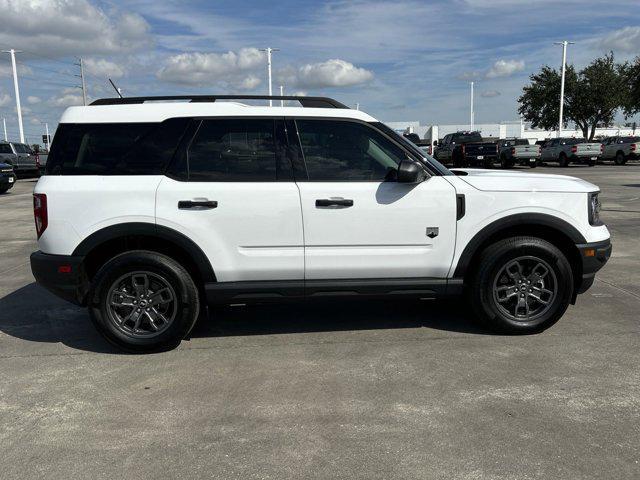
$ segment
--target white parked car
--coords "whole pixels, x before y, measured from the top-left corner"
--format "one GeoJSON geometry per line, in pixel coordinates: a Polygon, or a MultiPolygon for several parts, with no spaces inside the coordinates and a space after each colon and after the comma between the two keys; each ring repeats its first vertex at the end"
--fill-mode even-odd
{"type": "Polygon", "coordinates": [[[517,333],[537,332],[555,323],[579,294],[588,289],[611,253],[610,234],[599,218],[598,186],[567,176],[480,170],[449,171],[410,142],[370,116],[327,98],[295,97],[302,107],[252,106],[217,96],[106,99],[67,109],[56,132],[45,174],[34,188],[34,210],[39,249],[30,258],[36,281],[61,297],[88,308],[93,322],[109,341],[129,351],[155,351],[174,347],[190,332],[203,305],[257,303],[306,298],[341,298],[345,296],[433,298],[466,294],[478,318],[497,331],[517,333]]]}

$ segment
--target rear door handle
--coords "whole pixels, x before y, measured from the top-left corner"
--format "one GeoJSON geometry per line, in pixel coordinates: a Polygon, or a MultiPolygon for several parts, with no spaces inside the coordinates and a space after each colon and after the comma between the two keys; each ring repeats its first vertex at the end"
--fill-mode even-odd
{"type": "Polygon", "coordinates": [[[352,199],[336,198],[330,198],[328,199],[316,199],[316,207],[321,208],[347,208],[353,206],[354,203],[352,199]]]}
{"type": "Polygon", "coordinates": [[[218,201],[202,200],[183,200],[178,202],[178,209],[195,209],[200,210],[213,209],[218,207],[218,201]]]}

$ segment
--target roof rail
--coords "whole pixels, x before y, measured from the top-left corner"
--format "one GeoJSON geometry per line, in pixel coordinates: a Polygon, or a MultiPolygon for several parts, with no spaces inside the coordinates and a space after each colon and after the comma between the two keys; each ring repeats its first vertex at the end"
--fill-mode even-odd
{"type": "Polygon", "coordinates": [[[331,108],[348,109],[349,107],[333,99],[326,97],[288,96],[250,95],[182,95],[180,96],[155,96],[139,97],[107,98],[100,99],[93,101],[90,105],[94,106],[99,105],[111,105],[140,104],[149,101],[168,101],[187,100],[191,103],[211,103],[220,100],[287,100],[298,101],[304,108],[331,108]]]}

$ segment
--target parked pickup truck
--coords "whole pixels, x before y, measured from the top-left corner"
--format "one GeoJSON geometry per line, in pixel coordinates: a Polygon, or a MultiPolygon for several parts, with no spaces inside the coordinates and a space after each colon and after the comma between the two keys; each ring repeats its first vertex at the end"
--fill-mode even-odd
{"type": "Polygon", "coordinates": [[[491,167],[498,157],[497,152],[497,144],[494,142],[484,142],[479,132],[474,132],[462,131],[446,135],[439,144],[436,145],[434,155],[436,159],[442,163],[451,164],[456,167],[464,167],[475,164],[480,163],[487,168],[491,167]]]}
{"type": "Polygon", "coordinates": [[[29,145],[20,143],[10,142],[0,142],[0,162],[6,163],[12,165],[16,174],[29,173],[39,173],[38,159],[29,145]]]}
{"type": "Polygon", "coordinates": [[[616,137],[608,137],[603,140],[602,144],[603,148],[601,156],[601,160],[613,160],[616,165],[623,165],[630,159],[640,159],[640,136],[618,136],[616,137]]]}
{"type": "Polygon", "coordinates": [[[540,149],[539,145],[532,145],[525,139],[506,139],[498,141],[498,148],[500,164],[504,169],[513,167],[517,163],[523,166],[528,166],[532,168],[536,168],[540,155],[540,149]]]}
{"type": "Polygon", "coordinates": [[[561,167],[565,167],[572,163],[582,163],[591,166],[595,165],[602,151],[602,144],[595,142],[588,142],[584,139],[576,138],[556,138],[548,141],[541,152],[541,161],[546,162],[558,162],[561,167]]]}

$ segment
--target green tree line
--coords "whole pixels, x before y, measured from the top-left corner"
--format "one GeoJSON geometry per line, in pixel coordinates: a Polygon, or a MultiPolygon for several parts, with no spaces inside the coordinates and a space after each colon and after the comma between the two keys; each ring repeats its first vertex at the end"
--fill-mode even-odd
{"type": "MultiPolygon", "coordinates": [[[[571,121],[581,130],[584,138],[592,140],[597,126],[610,125],[618,112],[622,112],[627,119],[640,111],[640,56],[631,61],[619,63],[615,61],[613,53],[595,59],[595,60],[578,72],[573,65],[567,65],[565,76],[565,91],[563,119],[565,123],[571,121]]],[[[536,128],[557,129],[558,125],[561,72],[545,65],[540,71],[530,76],[531,83],[523,88],[523,94],[518,98],[519,105],[518,112],[536,128]]]]}

